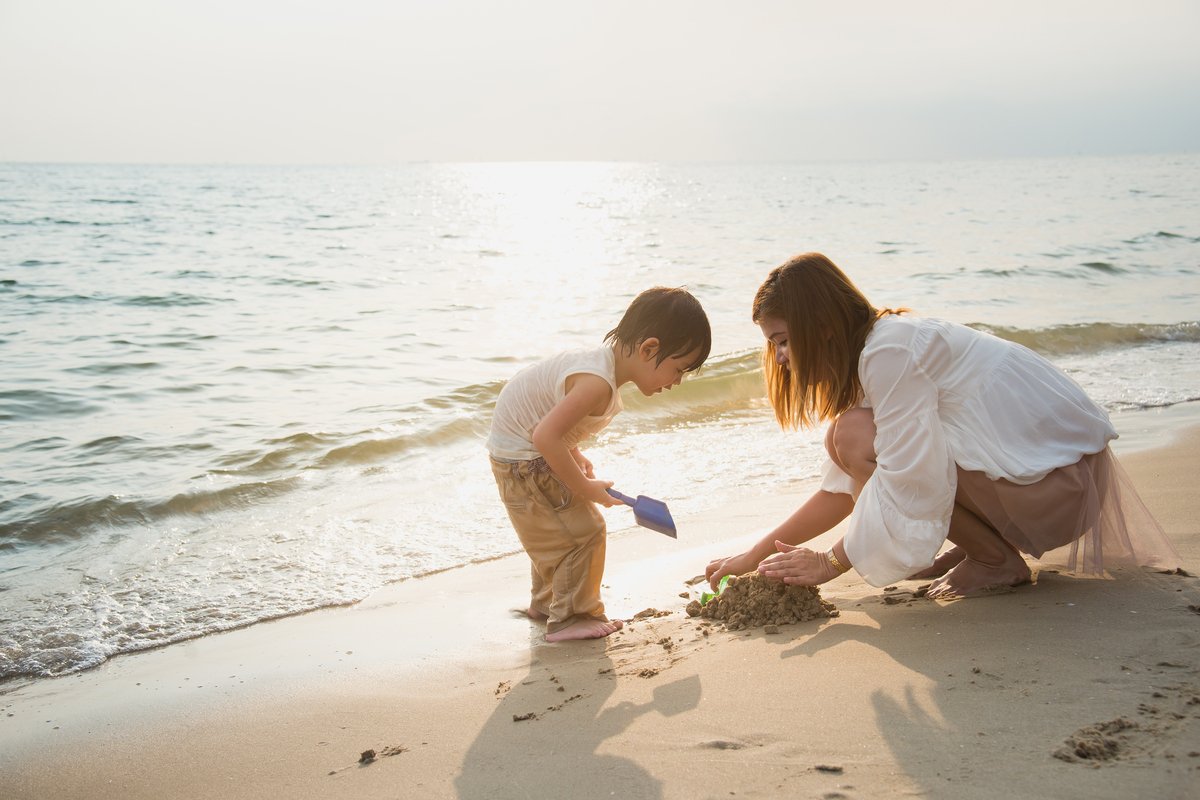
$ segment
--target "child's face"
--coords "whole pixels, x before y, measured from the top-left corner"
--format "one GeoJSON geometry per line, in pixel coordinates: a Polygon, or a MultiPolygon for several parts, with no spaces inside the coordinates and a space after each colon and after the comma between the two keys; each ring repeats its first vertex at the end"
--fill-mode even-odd
{"type": "Polygon", "coordinates": [[[774,344],[774,352],[776,363],[782,367],[787,368],[789,364],[788,335],[786,323],[782,319],[772,318],[765,318],[758,324],[765,338],[774,344]]]}
{"type": "Polygon", "coordinates": [[[669,390],[680,383],[688,370],[701,356],[698,348],[682,356],[669,356],[660,363],[656,364],[658,352],[658,339],[646,339],[638,348],[637,368],[632,379],[644,396],[651,396],[665,389],[669,390]]]}

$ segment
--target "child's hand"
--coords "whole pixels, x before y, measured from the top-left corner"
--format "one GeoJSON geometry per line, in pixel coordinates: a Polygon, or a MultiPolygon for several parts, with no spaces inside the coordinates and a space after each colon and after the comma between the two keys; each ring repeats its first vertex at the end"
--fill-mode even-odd
{"type": "Polygon", "coordinates": [[[840,575],[823,553],[777,541],[776,546],[779,552],[764,559],[758,566],[758,572],[766,578],[780,580],[788,584],[813,586],[824,583],[840,575]]]}
{"type": "Polygon", "coordinates": [[[607,492],[607,489],[613,485],[612,481],[599,480],[592,478],[587,481],[586,488],[581,494],[587,499],[599,505],[606,507],[611,507],[623,504],[618,500],[607,492]]]}
{"type": "Polygon", "coordinates": [[[584,456],[577,448],[571,449],[571,455],[583,474],[590,479],[594,479],[594,470],[592,462],[584,456]]]}

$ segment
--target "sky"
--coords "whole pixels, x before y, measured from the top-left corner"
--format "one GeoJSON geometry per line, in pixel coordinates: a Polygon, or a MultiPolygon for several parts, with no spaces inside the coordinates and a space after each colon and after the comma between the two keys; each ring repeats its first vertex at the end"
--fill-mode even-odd
{"type": "Polygon", "coordinates": [[[804,161],[980,158],[1200,151],[1200,3],[1195,0],[938,0],[811,2],[807,0],[325,0],[0,0],[0,161],[159,163],[368,164],[425,161],[804,161]]]}

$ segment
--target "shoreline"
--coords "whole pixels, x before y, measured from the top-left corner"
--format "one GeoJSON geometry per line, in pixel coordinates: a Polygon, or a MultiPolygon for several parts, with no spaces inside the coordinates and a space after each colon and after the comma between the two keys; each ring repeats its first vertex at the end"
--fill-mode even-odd
{"type": "MultiPolygon", "coordinates": [[[[773,796],[785,782],[808,795],[957,797],[1038,796],[1082,797],[1183,796],[1200,776],[1200,711],[1199,578],[1135,571],[1104,582],[1042,573],[1037,585],[994,596],[943,604],[911,598],[912,581],[886,593],[848,575],[821,588],[842,616],[780,627],[780,633],[704,631],[682,612],[687,581],[711,558],[740,548],[782,520],[804,498],[806,486],[789,486],[786,496],[755,497],[679,520],[681,542],[636,528],[610,538],[605,594],[610,616],[632,620],[623,632],[597,642],[545,644],[539,627],[506,611],[524,601],[528,563],[520,552],[392,584],[351,606],[321,609],[115,658],[82,673],[24,683],[0,694],[0,794],[6,797],[392,797],[400,787],[429,797],[608,796],[644,797],[773,796]],[[1064,739],[1089,726],[1118,718],[1137,725],[1113,737],[1123,749],[1111,760],[1074,764],[1051,757],[1064,739]],[[544,770],[544,753],[555,753],[563,773],[544,770]],[[670,612],[666,616],[633,619],[646,609],[670,612]],[[359,764],[360,753],[374,749],[376,760],[359,764]]],[[[1200,504],[1190,488],[1200,462],[1200,427],[1192,424],[1161,445],[1173,422],[1164,415],[1128,437],[1118,454],[1145,500],[1180,550],[1185,570],[1200,574],[1200,504]]]]}
{"type": "MultiPolygon", "coordinates": [[[[35,683],[66,679],[102,668],[113,660],[150,653],[162,649],[186,644],[199,638],[224,635],[260,625],[275,623],[297,617],[359,605],[375,595],[401,583],[423,580],[447,571],[466,569],[497,560],[522,555],[519,544],[513,539],[513,550],[487,556],[462,564],[444,566],[378,586],[362,599],[330,604],[307,609],[283,613],[276,616],[241,623],[231,627],[185,638],[146,646],[113,654],[90,666],[57,675],[15,675],[0,680],[0,698],[13,691],[35,683]]],[[[1190,401],[1160,408],[1113,412],[1112,417],[1121,437],[1112,443],[1114,451],[1120,456],[1130,453],[1167,446],[1179,430],[1200,426],[1200,401],[1190,401]]],[[[610,541],[626,536],[639,534],[642,530],[630,522],[618,528],[613,523],[615,516],[609,519],[610,541]]],[[[796,493],[807,491],[816,479],[795,479],[787,488],[796,493]]],[[[753,501],[769,502],[767,494],[754,495],[753,501]]],[[[784,516],[792,510],[785,507],[779,511],[784,516]]],[[[708,510],[701,510],[695,514],[703,518],[708,510]]]]}

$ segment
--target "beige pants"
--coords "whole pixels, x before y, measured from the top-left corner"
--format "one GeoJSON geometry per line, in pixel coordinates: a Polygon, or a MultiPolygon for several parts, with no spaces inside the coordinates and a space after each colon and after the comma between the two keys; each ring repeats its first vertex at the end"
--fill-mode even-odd
{"type": "Polygon", "coordinates": [[[592,502],[574,496],[553,474],[541,458],[508,464],[491,458],[494,477],[511,522],[531,562],[531,609],[548,616],[547,631],[552,633],[580,620],[589,619],[607,620],[600,594],[606,547],[606,526],[603,516],[592,502]]]}

